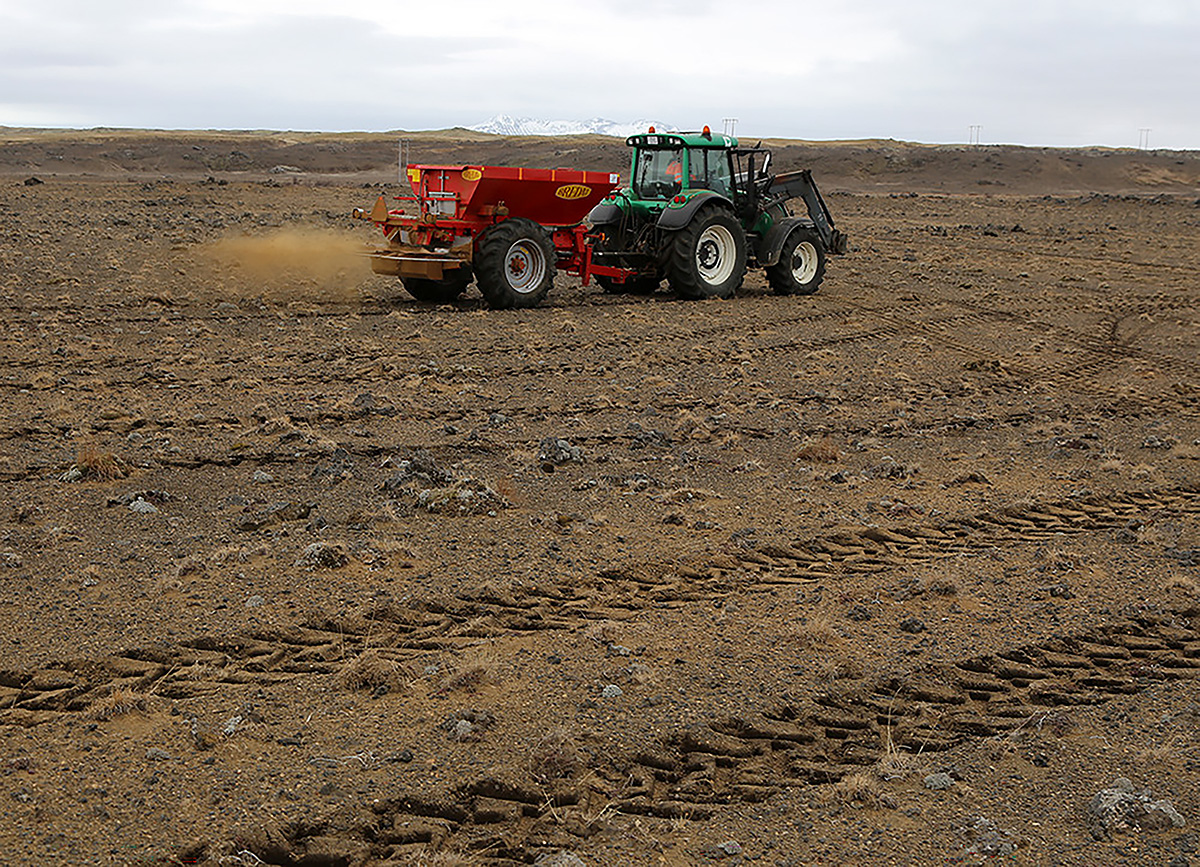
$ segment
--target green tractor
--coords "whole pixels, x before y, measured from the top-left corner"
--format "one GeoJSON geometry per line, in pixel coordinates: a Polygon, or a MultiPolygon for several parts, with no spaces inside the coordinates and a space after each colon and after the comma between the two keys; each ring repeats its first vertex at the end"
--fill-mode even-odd
{"type": "Polygon", "coordinates": [[[785,295],[807,295],[817,291],[824,275],[827,255],[847,252],[847,236],[838,231],[809,170],[770,175],[770,152],[758,146],[743,149],[731,135],[715,135],[706,127],[701,133],[657,133],[653,130],[626,139],[633,151],[629,185],[603,199],[589,214],[594,244],[592,255],[597,280],[607,292],[649,294],[666,278],[672,289],[685,298],[732,297],[742,284],[747,267],[762,267],[774,292],[785,295]],[[804,201],[808,216],[794,216],[788,203],[796,197],[804,201]]]}

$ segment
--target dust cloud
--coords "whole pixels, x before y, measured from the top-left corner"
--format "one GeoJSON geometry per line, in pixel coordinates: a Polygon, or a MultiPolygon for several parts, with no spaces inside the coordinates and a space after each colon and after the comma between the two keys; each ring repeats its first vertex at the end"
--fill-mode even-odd
{"type": "Polygon", "coordinates": [[[347,298],[356,295],[361,284],[371,276],[368,260],[362,254],[367,248],[361,233],[345,233],[312,228],[281,228],[259,235],[243,235],[227,237],[205,246],[200,255],[201,260],[220,272],[221,284],[226,291],[241,294],[249,292],[296,296],[319,290],[323,295],[347,298]]]}

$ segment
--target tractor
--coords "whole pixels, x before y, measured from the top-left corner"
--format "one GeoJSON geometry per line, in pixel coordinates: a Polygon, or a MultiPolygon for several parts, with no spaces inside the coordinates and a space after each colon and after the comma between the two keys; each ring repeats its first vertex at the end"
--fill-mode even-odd
{"type": "Polygon", "coordinates": [[[629,186],[604,199],[589,215],[597,250],[592,259],[597,265],[621,267],[628,273],[614,277],[597,272],[597,280],[607,292],[654,292],[664,277],[681,298],[733,297],[751,264],[764,268],[769,283],[777,294],[811,294],[819,288],[826,267],[826,255],[846,253],[847,237],[837,229],[809,169],[774,176],[769,173],[771,154],[761,147],[741,148],[731,135],[714,136],[707,127],[699,134],[659,134],[653,130],[626,140],[633,149],[629,186]],[[794,217],[788,205],[793,197],[804,200],[808,217],[794,217]]]}
{"type": "Polygon", "coordinates": [[[665,279],[681,298],[732,297],[750,266],[763,267],[770,285],[778,294],[810,294],[820,287],[828,254],[846,253],[847,237],[837,229],[809,169],[772,176],[769,171],[770,152],[758,146],[743,149],[731,135],[713,135],[707,127],[700,133],[646,133],[627,138],[632,154],[629,185],[619,189],[618,174],[487,166],[408,165],[406,173],[414,194],[395,199],[416,204],[415,215],[390,208],[381,196],[371,211],[356,209],[353,215],[379,225],[389,245],[367,252],[374,272],[399,277],[410,294],[421,301],[443,303],[457,299],[474,279],[488,304],[495,308],[532,307],[546,298],[557,270],[578,274],[585,287],[594,277],[606,292],[649,294],[665,279]],[[788,203],[796,197],[804,201],[808,216],[793,216],[788,203]]]}

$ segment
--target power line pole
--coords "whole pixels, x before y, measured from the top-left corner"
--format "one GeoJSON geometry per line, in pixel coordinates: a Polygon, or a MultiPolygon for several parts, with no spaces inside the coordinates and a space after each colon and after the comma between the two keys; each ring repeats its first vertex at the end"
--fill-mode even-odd
{"type": "Polygon", "coordinates": [[[733,136],[738,120],[736,117],[727,117],[723,119],[723,133],[728,136],[733,136]]]}
{"type": "Polygon", "coordinates": [[[1149,150],[1149,136],[1152,128],[1139,128],[1139,150],[1149,150]]]}
{"type": "Polygon", "coordinates": [[[969,144],[973,146],[977,146],[980,144],[981,126],[980,124],[969,125],[969,144]]]}

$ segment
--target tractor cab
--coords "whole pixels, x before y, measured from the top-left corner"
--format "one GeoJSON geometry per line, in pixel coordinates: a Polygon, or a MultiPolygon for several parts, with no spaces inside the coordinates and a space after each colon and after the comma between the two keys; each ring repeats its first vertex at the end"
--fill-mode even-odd
{"type": "Polygon", "coordinates": [[[707,130],[697,134],[660,134],[652,132],[630,137],[626,142],[633,150],[631,173],[631,191],[635,200],[666,202],[680,195],[687,195],[700,190],[709,190],[732,200],[734,191],[731,149],[737,146],[736,140],[728,136],[715,136],[707,130]]]}

